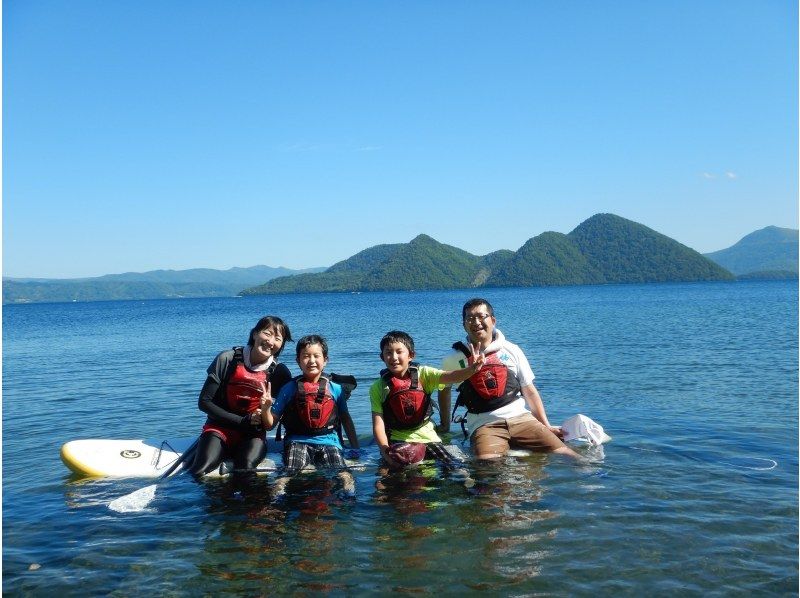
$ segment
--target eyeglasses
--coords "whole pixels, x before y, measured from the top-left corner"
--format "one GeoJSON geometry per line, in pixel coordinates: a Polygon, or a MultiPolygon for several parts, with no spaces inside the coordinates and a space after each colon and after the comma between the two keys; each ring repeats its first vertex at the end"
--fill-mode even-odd
{"type": "Polygon", "coordinates": [[[467,323],[471,323],[482,322],[488,318],[492,316],[487,313],[483,314],[475,314],[469,315],[464,318],[467,323]]]}

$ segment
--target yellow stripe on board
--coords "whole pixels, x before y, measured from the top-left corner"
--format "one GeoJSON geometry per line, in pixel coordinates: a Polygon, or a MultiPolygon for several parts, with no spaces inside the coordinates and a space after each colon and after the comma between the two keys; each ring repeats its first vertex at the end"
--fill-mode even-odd
{"type": "Polygon", "coordinates": [[[78,474],[89,476],[102,477],[106,477],[108,473],[88,467],[79,465],[79,462],[76,456],[70,451],[70,441],[61,447],[60,454],[62,460],[67,467],[72,471],[78,474]]]}

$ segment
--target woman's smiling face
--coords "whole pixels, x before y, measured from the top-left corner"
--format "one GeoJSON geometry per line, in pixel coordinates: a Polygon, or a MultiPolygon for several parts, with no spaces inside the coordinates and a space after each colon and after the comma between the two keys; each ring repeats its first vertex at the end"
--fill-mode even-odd
{"type": "Polygon", "coordinates": [[[274,327],[270,326],[259,331],[252,336],[253,343],[250,356],[252,363],[257,365],[266,362],[270,357],[274,357],[283,347],[284,341],[282,334],[274,327]]]}

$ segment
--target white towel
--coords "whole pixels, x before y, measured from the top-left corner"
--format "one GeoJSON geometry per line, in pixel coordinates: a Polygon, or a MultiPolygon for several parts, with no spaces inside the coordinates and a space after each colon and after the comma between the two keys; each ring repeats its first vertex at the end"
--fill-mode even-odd
{"type": "Polygon", "coordinates": [[[595,446],[611,440],[611,437],[604,432],[603,427],[588,417],[581,414],[577,414],[564,421],[561,427],[564,432],[564,441],[577,440],[585,440],[595,446]]]}

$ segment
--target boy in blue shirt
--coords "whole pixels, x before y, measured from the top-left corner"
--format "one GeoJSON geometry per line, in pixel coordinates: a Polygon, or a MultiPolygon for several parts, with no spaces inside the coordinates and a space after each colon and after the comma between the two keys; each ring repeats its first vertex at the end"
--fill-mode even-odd
{"type": "Polygon", "coordinates": [[[296,360],[303,374],[284,385],[276,399],[272,399],[269,386],[266,387],[262,403],[262,420],[265,428],[272,429],[280,420],[286,432],[283,451],[285,474],[276,481],[276,496],[282,495],[289,478],[299,472],[308,464],[339,470],[337,476],[341,479],[345,493],[353,494],[355,489],[353,477],[346,465],[340,438],[343,429],[352,448],[359,448],[357,433],[340,386],[322,373],[328,361],[328,345],[324,338],[318,335],[308,335],[296,342],[296,360]]]}

